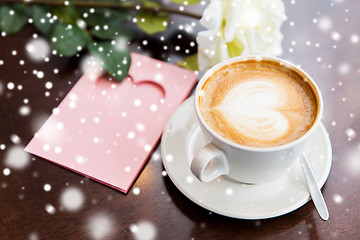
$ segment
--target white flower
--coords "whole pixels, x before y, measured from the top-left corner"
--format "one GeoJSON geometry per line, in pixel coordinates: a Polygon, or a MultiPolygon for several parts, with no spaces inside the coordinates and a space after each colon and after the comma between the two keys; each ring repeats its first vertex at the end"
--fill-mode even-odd
{"type": "Polygon", "coordinates": [[[207,30],[199,32],[196,39],[198,44],[198,62],[200,70],[206,70],[219,62],[229,58],[241,55],[249,55],[258,54],[270,56],[276,56],[281,54],[281,46],[282,36],[280,29],[283,22],[286,18],[284,3],[280,0],[212,0],[205,10],[200,22],[207,30]]]}

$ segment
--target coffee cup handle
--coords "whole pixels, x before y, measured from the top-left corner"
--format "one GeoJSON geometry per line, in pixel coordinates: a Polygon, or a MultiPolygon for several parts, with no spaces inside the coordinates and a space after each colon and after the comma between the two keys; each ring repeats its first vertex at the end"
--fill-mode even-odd
{"type": "Polygon", "coordinates": [[[205,182],[209,182],[213,180],[222,175],[229,173],[229,166],[226,155],[220,150],[211,143],[203,147],[194,157],[191,163],[191,171],[200,181],[205,182]]]}

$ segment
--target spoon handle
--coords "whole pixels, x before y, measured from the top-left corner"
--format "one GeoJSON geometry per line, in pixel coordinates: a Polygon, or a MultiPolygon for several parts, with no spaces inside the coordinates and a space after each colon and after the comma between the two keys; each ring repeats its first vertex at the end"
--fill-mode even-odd
{"type": "Polygon", "coordinates": [[[318,213],[322,219],[326,221],[327,220],[329,219],[329,213],[324,199],[319,187],[318,186],[315,179],[314,175],[308,162],[305,153],[300,154],[300,159],[301,163],[305,176],[308,186],[310,194],[318,213]]]}

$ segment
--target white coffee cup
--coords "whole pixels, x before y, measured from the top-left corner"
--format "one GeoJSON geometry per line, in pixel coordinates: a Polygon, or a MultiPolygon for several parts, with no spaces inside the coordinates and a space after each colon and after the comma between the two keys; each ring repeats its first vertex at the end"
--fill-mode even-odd
{"type": "Polygon", "coordinates": [[[218,64],[206,72],[199,82],[195,91],[194,101],[196,114],[202,131],[205,138],[209,143],[196,153],[191,164],[191,171],[201,182],[208,182],[213,180],[222,175],[229,177],[233,180],[245,183],[256,184],[268,182],[279,178],[289,172],[297,158],[304,150],[308,139],[320,124],[323,111],[323,102],[320,90],[313,79],[305,72],[290,62],[276,58],[253,56],[242,56],[227,60],[218,64]],[[311,84],[317,103],[317,112],[316,117],[310,129],[303,135],[299,138],[287,144],[271,147],[251,147],[238,144],[226,139],[209,127],[200,112],[198,99],[203,85],[215,71],[231,63],[248,60],[253,59],[260,61],[266,60],[278,63],[285,68],[292,69],[299,73],[311,84]]]}

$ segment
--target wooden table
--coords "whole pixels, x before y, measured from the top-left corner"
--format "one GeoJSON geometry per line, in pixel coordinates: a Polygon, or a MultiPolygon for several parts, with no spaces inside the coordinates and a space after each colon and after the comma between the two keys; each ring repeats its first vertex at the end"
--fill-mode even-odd
{"type": "MultiPolygon", "coordinates": [[[[330,174],[322,190],[330,212],[330,219],[325,222],[320,219],[311,201],[295,211],[279,217],[263,220],[244,220],[231,218],[212,213],[189,200],[177,189],[168,176],[163,176],[164,169],[160,156],[159,146],[128,193],[124,194],[37,157],[31,155],[31,163],[21,170],[6,167],[4,162],[9,149],[15,146],[21,147],[25,146],[44,121],[81,76],[78,58],[69,59],[50,56],[48,62],[35,62],[28,58],[25,47],[36,32],[32,26],[28,27],[19,34],[7,37],[0,37],[0,105],[0,239],[99,239],[103,236],[107,239],[360,239],[360,80],[360,17],[358,13],[360,2],[355,0],[339,1],[295,1],[285,0],[288,19],[282,29],[284,36],[282,57],[302,66],[317,82],[323,93],[325,108],[323,122],[329,133],[333,150],[333,161],[330,174]],[[82,200],[81,208],[74,212],[65,211],[61,204],[62,191],[70,187],[80,189],[82,200]],[[52,88],[47,88],[46,82],[52,82],[52,88]],[[36,74],[41,71],[45,75],[41,78],[36,74]]],[[[164,43],[159,40],[159,36],[152,37],[142,36],[132,46],[134,51],[149,54],[154,57],[165,60],[169,57],[171,62],[178,57],[173,49],[176,44],[187,45],[194,40],[196,33],[187,34],[182,30],[178,30],[178,21],[194,21],[189,19],[179,17],[174,19],[174,25],[167,35],[174,40],[164,43]],[[138,49],[143,39],[149,39],[148,47],[138,49]],[[178,33],[182,33],[185,37],[176,43],[178,33]],[[160,50],[164,44],[169,45],[169,50],[160,50]]]]}

